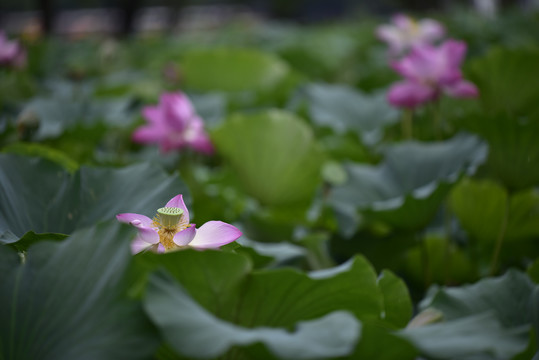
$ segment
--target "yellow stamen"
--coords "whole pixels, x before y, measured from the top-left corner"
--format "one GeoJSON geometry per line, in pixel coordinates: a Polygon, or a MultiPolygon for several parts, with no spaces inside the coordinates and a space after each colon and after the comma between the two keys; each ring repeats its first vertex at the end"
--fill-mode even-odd
{"type": "Polygon", "coordinates": [[[158,231],[160,242],[164,247],[166,251],[171,250],[177,247],[173,240],[175,233],[176,235],[176,230],[174,229],[172,230],[167,228],[163,228],[158,231]]]}
{"type": "Polygon", "coordinates": [[[165,247],[165,251],[173,250],[179,248],[179,246],[175,244],[173,240],[175,235],[179,232],[191,226],[184,220],[186,220],[183,214],[183,210],[176,208],[161,208],[153,219],[152,226],[154,228],[158,231],[159,239],[160,243],[165,247]]]}

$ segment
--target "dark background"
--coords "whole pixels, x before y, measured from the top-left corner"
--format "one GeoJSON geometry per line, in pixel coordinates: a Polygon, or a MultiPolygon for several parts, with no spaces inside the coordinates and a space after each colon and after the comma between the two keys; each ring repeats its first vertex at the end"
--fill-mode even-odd
{"type": "MultiPolygon", "coordinates": [[[[246,10],[270,19],[284,19],[307,23],[336,19],[360,12],[365,12],[382,15],[386,15],[401,11],[411,12],[440,11],[459,5],[470,6],[474,3],[470,0],[381,0],[373,1],[351,0],[206,0],[81,0],[77,1],[67,0],[2,0],[0,7],[0,20],[8,18],[11,14],[19,12],[36,12],[40,19],[42,29],[47,33],[54,32],[56,20],[59,12],[80,9],[105,9],[111,12],[114,16],[116,27],[115,31],[121,34],[130,34],[134,29],[134,20],[139,10],[143,8],[154,7],[168,7],[164,21],[173,24],[179,17],[182,11],[188,7],[205,6],[214,6],[246,10]]],[[[499,0],[501,7],[523,4],[528,0],[499,0]]]]}

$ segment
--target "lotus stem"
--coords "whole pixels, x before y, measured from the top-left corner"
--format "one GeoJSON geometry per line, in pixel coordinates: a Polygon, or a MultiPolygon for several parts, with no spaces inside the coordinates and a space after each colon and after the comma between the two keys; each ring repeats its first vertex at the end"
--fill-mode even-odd
{"type": "Polygon", "coordinates": [[[443,127],[441,114],[440,107],[440,103],[441,102],[437,101],[433,104],[434,120],[434,125],[436,137],[437,140],[442,140],[443,131],[443,127]]]}
{"type": "Polygon", "coordinates": [[[506,204],[502,221],[496,242],[494,252],[492,257],[490,273],[491,276],[495,275],[497,271],[499,257],[504,239],[506,234],[508,224],[510,205],[510,199],[511,198],[507,197],[506,204]]]}
{"type": "Polygon", "coordinates": [[[424,284],[426,290],[430,285],[432,281],[432,276],[431,263],[429,257],[429,248],[426,237],[424,236],[423,236],[420,241],[421,241],[421,252],[422,262],[424,274],[424,284]]]}
{"type": "Polygon", "coordinates": [[[446,241],[444,251],[444,280],[446,285],[449,285],[451,274],[451,249],[452,242],[451,229],[451,214],[449,206],[446,201],[444,205],[444,229],[446,237],[446,241]]]}
{"type": "Polygon", "coordinates": [[[412,139],[413,135],[413,110],[409,109],[405,109],[404,111],[403,109],[403,114],[401,123],[402,129],[402,135],[404,139],[412,139]]]}
{"type": "Polygon", "coordinates": [[[308,240],[304,240],[304,244],[307,249],[307,260],[312,270],[319,270],[329,268],[336,266],[335,262],[334,262],[329,253],[328,246],[328,239],[325,235],[313,234],[308,240]]]}

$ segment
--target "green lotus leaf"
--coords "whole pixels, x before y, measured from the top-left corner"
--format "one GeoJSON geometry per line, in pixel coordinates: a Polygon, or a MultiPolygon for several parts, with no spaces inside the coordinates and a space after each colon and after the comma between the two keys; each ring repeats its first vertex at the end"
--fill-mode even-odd
{"type": "Polygon", "coordinates": [[[55,138],[63,134],[65,130],[73,128],[78,125],[87,127],[101,123],[117,126],[124,126],[132,124],[133,113],[131,110],[132,102],[132,98],[108,99],[91,100],[90,95],[84,97],[76,98],[64,96],[48,97],[36,97],[27,103],[19,116],[19,122],[35,124],[36,128],[35,133],[30,137],[34,140],[41,140],[55,138]]]}
{"type": "Polygon", "coordinates": [[[407,287],[404,281],[388,270],[383,270],[378,280],[378,284],[382,292],[384,299],[384,319],[398,327],[404,327],[408,323],[412,316],[413,307],[407,287]]]}
{"type": "Polygon", "coordinates": [[[350,61],[354,58],[358,45],[358,41],[351,36],[350,32],[335,28],[329,29],[319,29],[294,33],[288,29],[287,34],[284,40],[285,44],[278,49],[279,55],[298,71],[310,77],[318,79],[333,80],[337,77],[342,75],[342,71],[350,61]]]}
{"type": "Polygon", "coordinates": [[[68,234],[80,227],[92,225],[100,221],[114,218],[116,214],[124,212],[142,213],[150,217],[154,215],[153,211],[161,207],[172,197],[180,193],[189,200],[188,189],[177,176],[169,176],[157,166],[147,163],[143,163],[119,169],[83,167],[72,174],[58,165],[47,160],[8,154],[0,154],[0,168],[9,170],[0,174],[0,234],[4,234],[4,238],[16,239],[31,230],[37,233],[47,232],[68,234]],[[35,181],[37,173],[40,181],[35,181]]]}
{"type": "Polygon", "coordinates": [[[402,270],[405,273],[409,283],[423,290],[431,284],[441,284],[445,283],[460,284],[476,280],[478,276],[478,271],[477,266],[472,260],[470,256],[449,239],[434,235],[427,235],[421,243],[407,250],[405,254],[402,270]]]}
{"type": "Polygon", "coordinates": [[[161,80],[150,74],[163,69],[156,69],[153,71],[143,72],[132,69],[127,69],[117,70],[99,78],[95,86],[93,96],[98,99],[103,100],[114,98],[119,99],[128,95],[133,98],[146,102],[157,102],[159,96],[163,91],[163,84],[161,80]]]}
{"type": "Polygon", "coordinates": [[[62,151],[41,144],[35,143],[18,142],[7,146],[2,149],[2,152],[11,153],[27,156],[35,156],[44,158],[59,164],[71,173],[77,170],[79,166],[77,162],[75,161],[62,151]]]}
{"type": "Polygon", "coordinates": [[[531,298],[534,286],[530,279],[523,273],[513,270],[500,277],[484,279],[475,284],[461,287],[454,287],[434,288],[426,299],[422,303],[422,308],[436,309],[443,314],[444,321],[440,323],[406,329],[400,333],[404,338],[411,340],[424,355],[439,359],[458,359],[476,356],[482,359],[509,359],[525,349],[529,340],[528,334],[530,329],[532,308],[531,298]]]}
{"type": "Polygon", "coordinates": [[[386,327],[373,323],[363,323],[361,337],[361,341],[354,354],[346,358],[352,360],[358,359],[381,360],[417,360],[418,352],[410,342],[388,331],[386,327]]]}
{"type": "Polygon", "coordinates": [[[460,127],[476,134],[488,142],[489,146],[489,154],[488,159],[482,170],[488,176],[500,181],[512,191],[526,189],[539,184],[539,167],[533,165],[539,163],[539,146],[535,134],[539,133],[539,111],[530,112],[523,116],[517,116],[500,113],[491,115],[487,115],[483,113],[472,113],[465,117],[458,123],[460,127]]]}
{"type": "Polygon", "coordinates": [[[303,247],[287,242],[276,242],[272,243],[266,242],[257,242],[249,239],[244,235],[236,241],[241,245],[240,252],[249,249],[258,256],[261,256],[267,258],[266,266],[276,266],[280,264],[285,264],[298,258],[304,258],[308,251],[303,247]]]}
{"type": "MultiPolygon", "coordinates": [[[[175,281],[161,276],[150,278],[150,292],[156,292],[144,300],[150,316],[156,322],[171,346],[180,354],[193,358],[198,350],[208,354],[199,358],[221,355],[233,345],[244,347],[252,342],[244,342],[246,327],[253,330],[252,336],[266,345],[274,355],[283,358],[319,358],[308,351],[302,356],[284,349],[286,354],[279,353],[271,346],[271,340],[257,337],[261,328],[271,328],[270,334],[280,329],[297,329],[298,338],[293,331],[289,335],[295,337],[295,341],[308,343],[309,339],[299,339],[300,329],[309,322],[323,322],[330,328],[339,323],[327,320],[334,317],[336,312],[347,312],[362,321],[376,321],[386,327],[400,327],[409,320],[410,310],[406,304],[410,303],[409,297],[399,280],[384,275],[385,280],[377,281],[376,274],[370,264],[360,256],[338,267],[304,274],[291,269],[251,270],[250,261],[243,255],[226,252],[209,251],[202,252],[187,250],[161,256],[147,253],[136,256],[141,273],[148,273],[155,269],[164,268],[175,281]],[[187,295],[196,305],[184,315],[180,310],[174,319],[166,316],[168,307],[181,309],[187,295]],[[206,343],[207,349],[200,350],[186,342],[198,343],[207,338],[209,330],[216,336],[225,338],[224,343],[206,343]],[[193,314],[203,310],[206,314],[199,317],[208,319],[203,327],[199,319],[191,319],[193,314]],[[190,340],[181,340],[188,331],[190,340]],[[160,291],[154,287],[156,280],[159,284],[160,291]]],[[[356,345],[333,350],[342,355],[349,354],[356,345]]],[[[335,341],[343,341],[342,333],[337,331],[335,341]]],[[[338,315],[346,324],[350,315],[338,315]]],[[[327,343],[322,341],[323,351],[328,352],[327,343]]],[[[251,355],[252,347],[242,349],[251,355]]],[[[291,349],[298,345],[286,345],[291,349]]],[[[313,328],[314,335],[320,330],[313,328]]],[[[357,334],[353,343],[357,343],[357,334]]]]}
{"type": "Polygon", "coordinates": [[[227,103],[226,98],[224,95],[216,93],[211,93],[207,94],[189,94],[189,97],[193,104],[197,113],[204,121],[204,125],[208,128],[212,128],[221,123],[224,119],[226,115],[227,103]]]}
{"type": "Polygon", "coordinates": [[[414,230],[422,228],[432,219],[439,205],[453,185],[463,173],[473,174],[487,156],[487,146],[474,135],[460,134],[446,141],[430,143],[406,142],[388,147],[385,152],[384,162],[376,166],[348,163],[346,167],[348,174],[348,182],[342,186],[333,188],[327,200],[336,211],[342,234],[351,235],[356,230],[359,222],[358,211],[369,218],[381,221],[399,229],[414,230]]]}
{"type": "Polygon", "coordinates": [[[493,311],[503,326],[518,326],[530,323],[530,312],[525,310],[530,306],[530,298],[534,285],[530,278],[524,273],[516,270],[509,270],[502,276],[491,278],[485,278],[474,284],[460,287],[445,287],[434,290],[423,303],[421,308],[432,307],[442,312],[446,321],[487,311],[493,311]]]}
{"type": "Polygon", "coordinates": [[[278,85],[287,75],[289,71],[287,64],[273,55],[256,50],[243,48],[216,48],[212,49],[202,49],[192,50],[185,54],[180,62],[183,79],[187,88],[199,91],[217,91],[232,92],[269,90],[278,85]]]}
{"type": "Polygon", "coordinates": [[[75,232],[67,239],[61,242],[42,242],[29,248],[23,262],[15,251],[7,246],[0,246],[0,358],[7,359],[145,359],[150,357],[157,345],[157,338],[139,303],[127,298],[123,280],[132,257],[128,242],[133,236],[133,231],[125,225],[121,225],[114,221],[75,232]]]}
{"type": "Polygon", "coordinates": [[[34,95],[35,94],[37,85],[33,78],[29,73],[17,71],[8,71],[2,73],[2,77],[0,83],[0,109],[3,110],[15,105],[34,95]]]}
{"type": "Polygon", "coordinates": [[[56,233],[47,233],[37,234],[32,231],[30,231],[25,234],[19,239],[11,239],[0,236],[0,244],[7,244],[11,246],[18,251],[22,253],[28,251],[28,248],[34,244],[44,241],[61,241],[68,237],[68,235],[56,233]]]}
{"type": "Polygon", "coordinates": [[[469,78],[476,83],[480,91],[480,98],[484,106],[485,111],[489,113],[506,112],[516,115],[526,114],[536,109],[537,98],[539,98],[539,89],[529,77],[539,73],[539,48],[508,49],[502,48],[494,48],[485,56],[475,60],[470,64],[469,78]]]}
{"type": "Polygon", "coordinates": [[[404,338],[412,342],[424,356],[429,358],[455,360],[460,359],[477,359],[486,360],[509,359],[525,349],[528,341],[528,329],[507,329],[502,326],[492,313],[487,312],[454,320],[446,323],[430,325],[407,330],[402,333],[404,338]]]}
{"type": "Polygon", "coordinates": [[[513,194],[510,198],[509,219],[507,233],[507,237],[511,239],[517,239],[530,238],[539,235],[539,192],[535,189],[530,189],[513,194]]]}
{"type": "Polygon", "coordinates": [[[471,236],[482,241],[494,242],[500,231],[506,209],[508,195],[504,188],[494,182],[486,180],[482,181],[477,181],[469,179],[463,179],[453,190],[449,199],[451,208],[459,220],[461,225],[471,236]]]}
{"type": "Polygon", "coordinates": [[[465,179],[454,188],[451,194],[450,203],[463,228],[474,238],[482,242],[490,244],[494,243],[502,230],[507,239],[516,240],[530,238],[539,235],[539,193],[532,189],[510,194],[502,186],[490,180],[477,180],[465,179]],[[506,215],[508,219],[506,229],[501,229],[506,215]]]}
{"type": "Polygon", "coordinates": [[[184,287],[197,302],[213,313],[224,319],[245,326],[284,326],[283,321],[288,324],[286,319],[313,319],[334,310],[344,309],[352,312],[362,320],[374,319],[382,320],[383,304],[382,293],[378,286],[376,274],[370,264],[364,258],[359,257],[336,268],[312,272],[307,275],[291,269],[281,269],[252,271],[250,261],[243,255],[226,252],[206,251],[200,252],[190,250],[166,254],[162,256],[147,253],[137,256],[141,268],[145,273],[163,266],[184,287]],[[313,304],[310,299],[319,299],[313,304]],[[241,302],[241,309],[235,307],[241,302]],[[196,273],[191,270],[202,269],[196,273]],[[233,311],[226,310],[230,308],[237,309],[233,311]],[[229,271],[223,272],[224,267],[229,271]]]}
{"type": "Polygon", "coordinates": [[[291,101],[290,107],[297,108],[302,104],[306,105],[309,116],[317,126],[328,127],[340,134],[350,131],[357,133],[365,144],[372,145],[378,142],[383,135],[383,128],[393,124],[398,121],[399,115],[397,110],[388,104],[384,93],[380,92],[372,95],[364,94],[348,86],[342,85],[316,84],[310,84],[299,90],[291,101]]]}
{"type": "Polygon", "coordinates": [[[323,155],[316,142],[312,130],[301,119],[290,113],[274,110],[252,114],[241,114],[233,115],[212,133],[212,138],[218,150],[230,163],[239,178],[247,193],[266,205],[283,205],[307,201],[314,195],[314,191],[321,184],[321,170],[323,162],[323,155]]]}
{"type": "MultiPolygon", "coordinates": [[[[172,281],[170,277],[154,275],[151,279],[145,300],[145,306],[149,315],[159,328],[167,342],[178,352],[191,358],[214,358],[224,353],[233,346],[244,346],[259,343],[264,344],[275,357],[281,359],[320,359],[345,355],[352,351],[360,334],[360,323],[349,313],[342,311],[336,311],[317,319],[297,322],[295,330],[290,332],[284,327],[257,327],[249,328],[236,325],[219,319],[195,302],[179,284],[172,281]]],[[[267,353],[263,351],[264,357],[254,357],[268,359],[267,353]]],[[[261,350],[251,350],[253,356],[261,350]]]]}
{"type": "Polygon", "coordinates": [[[528,267],[527,272],[527,273],[530,277],[535,283],[539,283],[539,258],[538,258],[528,267]]]}
{"type": "MultiPolygon", "coordinates": [[[[532,295],[531,304],[532,302],[532,309],[531,313],[532,319],[532,323],[534,327],[535,331],[535,341],[536,347],[539,342],[539,305],[539,287],[536,286],[532,295]]],[[[532,360],[536,360],[538,358],[539,352],[537,352],[532,360]]]]}

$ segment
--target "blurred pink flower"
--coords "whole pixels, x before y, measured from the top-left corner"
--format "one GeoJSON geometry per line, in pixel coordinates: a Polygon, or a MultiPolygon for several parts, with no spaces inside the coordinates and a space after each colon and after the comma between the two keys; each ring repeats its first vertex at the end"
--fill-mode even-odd
{"type": "Polygon", "coordinates": [[[392,67],[406,79],[393,85],[388,92],[388,99],[391,104],[398,107],[414,108],[419,105],[435,100],[443,93],[453,97],[468,98],[478,97],[478,90],[474,84],[463,79],[460,66],[466,52],[466,44],[460,41],[448,40],[439,46],[423,45],[415,46],[408,55],[401,59],[392,63],[392,67]]]}
{"type": "Polygon", "coordinates": [[[0,66],[9,66],[17,68],[23,68],[26,64],[26,52],[23,48],[18,41],[9,41],[7,37],[4,32],[0,30],[0,66]]]}
{"type": "Polygon", "coordinates": [[[241,231],[229,224],[219,221],[209,221],[196,230],[195,224],[190,224],[189,213],[184,203],[182,195],[180,194],[171,199],[164,207],[157,210],[157,214],[153,220],[143,215],[132,213],[123,213],[116,216],[117,220],[121,222],[130,224],[137,228],[138,233],[131,245],[132,254],[135,254],[147,249],[160,253],[187,247],[192,247],[198,249],[213,249],[234,241],[242,235],[241,231]]]}
{"type": "Polygon", "coordinates": [[[392,17],[392,24],[378,26],[376,33],[379,39],[389,44],[391,55],[399,55],[416,45],[427,44],[431,44],[443,37],[445,33],[444,27],[437,21],[430,19],[424,19],[417,21],[403,14],[399,14],[392,17]]]}
{"type": "Polygon", "coordinates": [[[158,106],[148,106],[142,109],[142,113],[148,122],[148,124],[136,129],[132,137],[135,142],[144,143],[158,143],[162,152],[168,152],[175,149],[191,148],[197,151],[209,154],[214,150],[209,138],[204,129],[203,121],[196,113],[192,104],[186,95],[181,92],[175,93],[165,93],[161,95],[158,106]]]}

